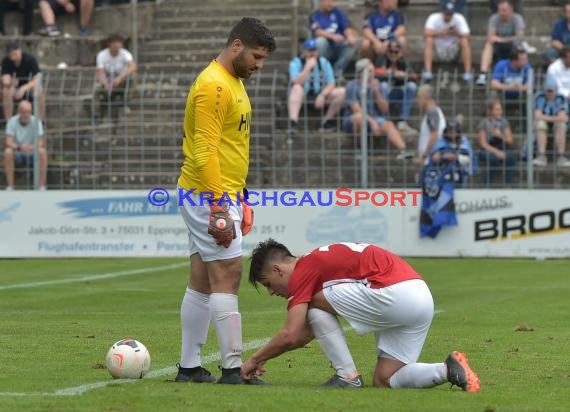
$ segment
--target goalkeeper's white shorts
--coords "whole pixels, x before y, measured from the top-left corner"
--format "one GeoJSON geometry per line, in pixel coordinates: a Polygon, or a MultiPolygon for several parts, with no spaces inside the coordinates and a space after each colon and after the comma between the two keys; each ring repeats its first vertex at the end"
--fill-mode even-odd
{"type": "Polygon", "coordinates": [[[348,321],[352,328],[359,334],[374,332],[376,337],[377,351],[378,356],[397,360],[407,364],[416,362],[421,352],[434,315],[434,302],[430,291],[424,280],[414,279],[395,284],[385,288],[373,289],[359,282],[340,283],[323,288],[324,296],[338,314],[348,321]]]}
{"type": "Polygon", "coordinates": [[[243,211],[241,206],[230,205],[229,213],[234,220],[236,235],[228,248],[216,245],[215,239],[208,232],[210,209],[208,205],[201,205],[200,195],[192,194],[189,196],[196,205],[195,206],[186,200],[184,200],[183,205],[179,206],[182,217],[188,229],[189,247],[189,256],[199,252],[202,261],[206,262],[220,260],[226,260],[242,256],[242,244],[241,223],[243,211]]]}

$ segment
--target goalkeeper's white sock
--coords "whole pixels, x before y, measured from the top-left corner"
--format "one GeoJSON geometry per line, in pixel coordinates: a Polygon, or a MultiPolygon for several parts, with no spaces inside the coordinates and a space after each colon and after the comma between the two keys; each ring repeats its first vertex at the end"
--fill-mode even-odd
{"type": "Polygon", "coordinates": [[[308,318],[317,342],[340,377],[351,378],[357,374],[357,370],[350,352],[348,348],[342,328],[336,316],[322,310],[313,308],[308,311],[308,318]]]}
{"type": "Polygon", "coordinates": [[[446,368],[444,363],[429,364],[423,363],[414,363],[406,365],[397,371],[390,377],[389,382],[391,388],[426,388],[435,386],[443,383],[447,381],[447,377],[446,368]]]}
{"type": "Polygon", "coordinates": [[[182,345],[181,350],[180,366],[184,368],[193,368],[201,365],[201,358],[200,354],[202,346],[206,343],[210,319],[209,299],[209,295],[198,292],[187,287],[181,306],[182,345]]]}
{"type": "Polygon", "coordinates": [[[241,315],[238,311],[238,295],[223,293],[212,293],[210,296],[210,311],[216,330],[221,354],[222,368],[228,369],[242,366],[241,354],[243,353],[241,315]]]}

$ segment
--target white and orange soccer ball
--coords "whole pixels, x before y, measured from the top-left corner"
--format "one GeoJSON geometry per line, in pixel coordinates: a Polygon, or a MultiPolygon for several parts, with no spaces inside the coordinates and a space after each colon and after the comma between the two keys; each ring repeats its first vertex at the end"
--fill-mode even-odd
{"type": "Polygon", "coordinates": [[[106,361],[107,369],[112,376],[117,379],[141,379],[149,371],[151,359],[150,354],[146,347],[139,341],[132,339],[123,339],[112,345],[106,356],[106,361]]]}

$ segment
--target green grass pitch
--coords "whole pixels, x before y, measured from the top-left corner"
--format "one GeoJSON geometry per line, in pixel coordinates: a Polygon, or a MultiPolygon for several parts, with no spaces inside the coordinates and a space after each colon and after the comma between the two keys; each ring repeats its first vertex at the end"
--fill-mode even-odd
{"type": "MultiPolygon", "coordinates": [[[[0,260],[0,411],[339,411],[570,411],[570,304],[570,260],[409,259],[410,263],[426,278],[434,296],[437,312],[419,362],[441,362],[452,349],[465,351],[481,380],[481,392],[472,394],[445,385],[423,390],[380,390],[369,386],[376,357],[372,335],[360,337],[348,329],[347,338],[355,359],[368,387],[362,390],[330,390],[318,386],[334,373],[316,343],[267,362],[266,387],[241,387],[173,383],[174,365],[179,359],[180,332],[179,309],[187,279],[187,267],[183,259],[95,259],[39,260],[0,260]],[[148,347],[152,355],[151,374],[143,379],[124,384],[112,379],[104,367],[105,355],[112,342],[129,337],[138,339],[148,347]]],[[[240,296],[244,343],[256,347],[280,328],[285,316],[285,300],[256,291],[243,280],[240,296]]],[[[215,335],[212,327],[203,353],[211,371],[219,376],[215,335]]]]}

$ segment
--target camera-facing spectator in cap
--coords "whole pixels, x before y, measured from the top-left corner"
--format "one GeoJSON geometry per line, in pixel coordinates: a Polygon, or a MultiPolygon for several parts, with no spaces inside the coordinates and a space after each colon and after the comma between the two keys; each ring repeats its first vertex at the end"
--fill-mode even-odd
{"type": "Polygon", "coordinates": [[[424,28],[424,39],[425,43],[424,54],[424,69],[422,75],[424,80],[428,82],[432,80],[433,76],[432,72],[433,54],[440,61],[449,63],[455,61],[459,55],[463,64],[464,70],[463,79],[467,82],[471,82],[473,78],[472,69],[472,54],[470,36],[470,29],[465,17],[455,11],[455,6],[453,2],[448,1],[443,6],[440,12],[432,13],[426,21],[424,28]]]}
{"type": "Polygon", "coordinates": [[[466,0],[440,0],[439,5],[440,3],[440,7],[445,7],[449,2],[453,3],[455,12],[461,14],[467,21],[468,19],[468,1],[466,0]]]}
{"type": "Polygon", "coordinates": [[[298,131],[299,117],[303,103],[307,100],[311,101],[315,109],[325,111],[321,121],[320,131],[334,131],[336,127],[334,119],[337,114],[342,108],[345,95],[345,87],[337,87],[333,67],[327,59],[319,55],[317,41],[311,38],[304,41],[301,55],[292,59],[289,65],[289,72],[290,84],[288,100],[289,132],[294,134],[298,131]]]}

